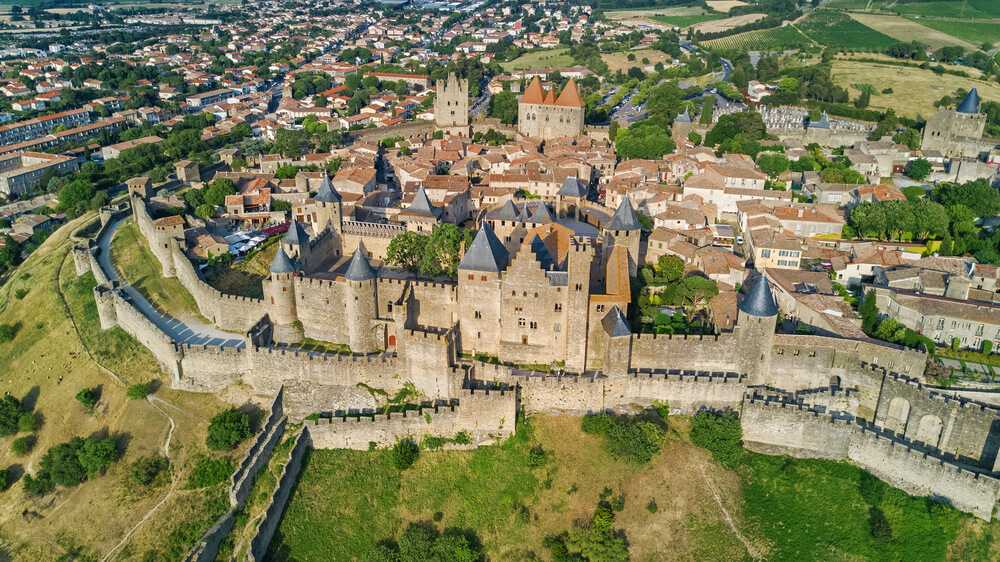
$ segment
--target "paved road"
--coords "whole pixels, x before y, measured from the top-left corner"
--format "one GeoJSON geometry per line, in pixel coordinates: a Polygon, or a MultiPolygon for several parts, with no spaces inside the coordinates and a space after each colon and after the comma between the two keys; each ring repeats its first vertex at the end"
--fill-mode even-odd
{"type": "MultiPolygon", "coordinates": [[[[245,347],[245,341],[234,334],[222,331],[212,325],[192,320],[182,321],[160,313],[134,288],[130,285],[125,285],[125,290],[135,306],[149,319],[175,341],[195,345],[208,345],[230,347],[245,347]]],[[[99,264],[110,279],[122,279],[117,271],[112,265],[110,259],[110,244],[114,234],[123,220],[115,221],[105,232],[105,235],[97,242],[100,249],[99,264]]]]}

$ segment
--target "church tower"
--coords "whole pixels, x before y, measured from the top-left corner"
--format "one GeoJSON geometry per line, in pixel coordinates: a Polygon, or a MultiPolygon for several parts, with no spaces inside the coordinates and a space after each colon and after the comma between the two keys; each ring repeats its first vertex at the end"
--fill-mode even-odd
{"type": "Polygon", "coordinates": [[[437,90],[434,103],[435,119],[437,126],[449,135],[464,137],[469,136],[469,84],[467,79],[458,79],[454,73],[450,73],[447,80],[435,84],[437,90]]]}
{"type": "Polygon", "coordinates": [[[738,306],[738,317],[737,362],[742,374],[746,374],[750,385],[771,384],[770,369],[773,341],[779,309],[770,288],[769,282],[762,274],[749,293],[738,306]]]}

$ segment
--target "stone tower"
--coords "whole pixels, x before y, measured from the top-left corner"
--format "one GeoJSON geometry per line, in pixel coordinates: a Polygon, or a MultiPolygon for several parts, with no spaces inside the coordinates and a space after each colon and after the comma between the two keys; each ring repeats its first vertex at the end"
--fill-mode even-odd
{"type": "Polygon", "coordinates": [[[290,259],[297,261],[300,267],[304,271],[308,269],[309,237],[305,232],[301,224],[293,218],[289,226],[287,234],[282,238],[280,243],[282,248],[290,259]]]}
{"type": "Polygon", "coordinates": [[[328,175],[324,173],[321,185],[314,199],[316,203],[315,220],[313,231],[316,236],[325,231],[329,230],[338,233],[342,233],[342,198],[333,186],[328,175]]]}
{"type": "Polygon", "coordinates": [[[461,342],[462,352],[478,352],[497,356],[499,352],[499,336],[498,329],[501,319],[501,297],[500,280],[502,273],[507,268],[510,256],[508,251],[487,223],[483,222],[480,229],[458,267],[458,305],[461,312],[460,322],[461,342]]]}
{"type": "Polygon", "coordinates": [[[363,250],[359,247],[352,257],[345,276],[347,283],[345,294],[350,349],[356,353],[372,353],[380,348],[373,322],[377,315],[376,294],[376,287],[377,275],[364,254],[363,250]]]}
{"type": "Polygon", "coordinates": [[[274,340],[284,343],[300,342],[303,336],[300,329],[294,327],[297,320],[295,285],[294,281],[296,268],[294,263],[289,257],[283,248],[279,248],[270,268],[270,278],[265,287],[265,293],[270,301],[268,311],[274,325],[274,340]]]}
{"type": "Polygon", "coordinates": [[[944,108],[940,109],[926,122],[920,150],[937,150],[949,156],[979,157],[981,146],[980,146],[986,123],[986,116],[980,112],[980,100],[977,89],[973,88],[959,105],[953,110],[944,108]]]}
{"type": "Polygon", "coordinates": [[[762,275],[743,301],[739,304],[738,313],[737,363],[742,372],[746,374],[750,385],[773,384],[769,377],[773,339],[779,310],[766,277],[762,275]]]}
{"type": "Polygon", "coordinates": [[[630,364],[632,334],[628,323],[618,306],[613,306],[601,321],[606,336],[604,354],[603,372],[608,377],[628,375],[630,364]]]}
{"type": "Polygon", "coordinates": [[[630,199],[625,196],[609,223],[604,226],[602,234],[603,238],[603,251],[604,263],[606,264],[612,248],[616,245],[625,247],[629,255],[629,275],[634,278],[637,273],[637,264],[639,257],[642,227],[631,204],[630,199]]]}
{"type": "Polygon", "coordinates": [[[586,370],[590,293],[591,274],[594,257],[594,248],[586,238],[571,238],[567,258],[568,280],[568,294],[565,326],[567,331],[566,370],[570,372],[582,373],[586,370]]]}
{"type": "Polygon", "coordinates": [[[535,77],[526,89],[518,104],[518,129],[521,134],[546,140],[564,137],[576,137],[582,134],[584,127],[585,104],[580,96],[575,80],[570,79],[558,98],[553,90],[545,91],[538,77],[535,77]]]}
{"type": "Polygon", "coordinates": [[[436,83],[437,89],[434,104],[436,126],[450,135],[461,136],[468,136],[469,116],[469,85],[467,79],[459,80],[455,74],[451,73],[446,81],[436,83]]]}

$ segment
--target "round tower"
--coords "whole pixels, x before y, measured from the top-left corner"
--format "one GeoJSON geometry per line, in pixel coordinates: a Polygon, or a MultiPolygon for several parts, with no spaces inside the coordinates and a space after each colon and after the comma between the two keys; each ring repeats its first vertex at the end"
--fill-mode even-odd
{"type": "Polygon", "coordinates": [[[610,221],[604,226],[602,234],[604,250],[603,254],[605,266],[612,249],[616,245],[624,246],[628,251],[629,257],[629,275],[634,278],[637,273],[637,267],[641,243],[642,227],[627,195],[622,200],[610,221]]]}
{"type": "Polygon", "coordinates": [[[315,197],[313,198],[317,205],[316,212],[316,224],[313,229],[314,235],[318,235],[328,229],[340,234],[342,227],[342,208],[341,204],[342,198],[333,186],[331,181],[328,175],[324,173],[322,183],[315,197]]]}
{"type": "Polygon", "coordinates": [[[773,341],[779,309],[773,296],[768,280],[762,274],[749,293],[738,306],[737,335],[737,365],[742,374],[747,374],[749,385],[772,385],[774,381],[770,380],[770,369],[773,341]]]}
{"type": "Polygon", "coordinates": [[[373,320],[377,317],[376,288],[377,275],[365,256],[363,250],[359,247],[352,258],[345,275],[347,286],[345,294],[350,348],[354,353],[372,353],[380,348],[373,320]]]}
{"type": "Polygon", "coordinates": [[[298,341],[302,339],[301,329],[297,329],[292,326],[298,321],[296,309],[296,301],[294,280],[296,267],[283,248],[279,248],[270,268],[269,299],[269,314],[274,325],[274,339],[286,343],[298,341]]]}

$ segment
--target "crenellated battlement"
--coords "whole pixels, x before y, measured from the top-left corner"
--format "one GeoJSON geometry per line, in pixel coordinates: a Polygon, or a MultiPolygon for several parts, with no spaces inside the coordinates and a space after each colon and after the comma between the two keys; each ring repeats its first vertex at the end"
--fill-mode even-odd
{"type": "Polygon", "coordinates": [[[377,223],[344,220],[342,224],[342,232],[346,234],[353,234],[363,236],[368,236],[386,238],[391,238],[406,232],[406,227],[402,225],[377,223]]]}

